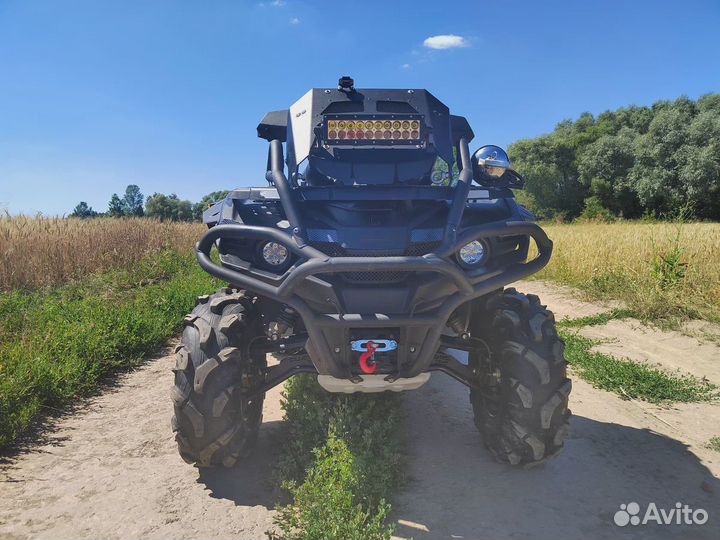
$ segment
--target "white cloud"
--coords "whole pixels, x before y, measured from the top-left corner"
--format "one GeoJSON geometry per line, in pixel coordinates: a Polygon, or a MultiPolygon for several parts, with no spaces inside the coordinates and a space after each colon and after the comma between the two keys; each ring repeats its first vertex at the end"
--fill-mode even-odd
{"type": "Polygon", "coordinates": [[[297,25],[301,23],[300,19],[296,17],[294,17],[290,19],[290,24],[295,25],[297,25]]]}
{"type": "Polygon", "coordinates": [[[423,44],[426,48],[435,49],[446,49],[464,47],[468,46],[468,42],[464,37],[450,34],[451,35],[438,35],[429,37],[424,40],[423,44]]]}
{"type": "Polygon", "coordinates": [[[285,5],[286,4],[285,0],[273,0],[270,4],[276,7],[281,7],[285,5]]]}
{"type": "Polygon", "coordinates": [[[405,69],[410,69],[411,67],[412,66],[408,63],[406,63],[402,65],[402,68],[405,69]]]}

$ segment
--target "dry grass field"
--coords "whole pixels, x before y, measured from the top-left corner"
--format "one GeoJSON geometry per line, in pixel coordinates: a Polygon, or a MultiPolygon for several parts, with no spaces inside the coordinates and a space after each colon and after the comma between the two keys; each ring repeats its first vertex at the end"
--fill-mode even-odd
{"type": "MultiPolygon", "coordinates": [[[[644,317],[652,319],[697,318],[720,322],[720,224],[710,223],[677,224],[673,223],[616,222],[610,223],[543,224],[555,244],[552,262],[538,277],[578,287],[596,298],[614,298],[622,300],[644,317]]],[[[0,217],[0,291],[36,289],[45,286],[56,286],[88,275],[113,269],[129,269],[147,256],[164,251],[189,252],[206,229],[202,224],[161,222],[141,218],[119,219],[102,218],[89,220],[50,218],[6,217],[0,217]]]]}
{"type": "Polygon", "coordinates": [[[147,256],[167,250],[189,252],[206,229],[202,224],[165,222],[141,218],[118,219],[106,218],[83,220],[78,219],[13,217],[3,215],[0,219],[0,291],[19,289],[34,289],[45,286],[54,286],[95,273],[119,268],[128,269],[147,256]]]}
{"type": "Polygon", "coordinates": [[[552,261],[537,277],[575,286],[598,298],[611,298],[623,301],[629,308],[650,319],[695,318],[720,321],[720,223],[661,223],[617,222],[609,223],[543,224],[555,246],[552,261]]]}

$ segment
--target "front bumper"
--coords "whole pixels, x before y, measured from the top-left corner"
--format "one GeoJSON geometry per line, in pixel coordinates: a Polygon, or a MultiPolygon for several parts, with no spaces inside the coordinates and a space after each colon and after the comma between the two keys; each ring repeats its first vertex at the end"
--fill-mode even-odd
{"type": "Polygon", "coordinates": [[[289,306],[300,315],[307,331],[308,339],[305,348],[319,374],[342,379],[356,378],[351,371],[351,331],[390,329],[398,333],[397,373],[385,376],[388,381],[413,378],[432,369],[431,365],[440,345],[441,336],[452,313],[462,304],[541,270],[549,261],[552,251],[552,243],[542,229],[534,223],[519,221],[501,221],[466,228],[450,242],[446,241],[432,253],[421,256],[363,257],[331,257],[309,245],[300,237],[275,228],[235,224],[216,226],[209,230],[196,246],[196,254],[201,267],[212,275],[235,285],[289,306]],[[345,313],[336,301],[334,312],[317,306],[326,305],[327,296],[333,285],[322,280],[321,275],[374,271],[433,274],[446,285],[451,284],[449,291],[430,307],[418,312],[423,299],[414,294],[393,313],[345,313]],[[284,275],[264,279],[246,269],[221,266],[212,261],[210,254],[213,245],[221,238],[236,239],[271,240],[283,244],[299,258],[299,262],[284,275]],[[465,271],[456,264],[452,257],[462,246],[474,240],[525,235],[534,239],[538,250],[537,258],[526,262],[514,262],[502,267],[465,271]]]}

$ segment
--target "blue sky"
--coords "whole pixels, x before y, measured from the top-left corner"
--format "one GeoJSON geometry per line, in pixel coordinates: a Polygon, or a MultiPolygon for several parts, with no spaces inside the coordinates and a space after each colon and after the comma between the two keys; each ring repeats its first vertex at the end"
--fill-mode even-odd
{"type": "Polygon", "coordinates": [[[353,75],[358,87],[428,88],[457,114],[467,116],[477,135],[473,145],[501,144],[550,131],[558,121],[588,111],[595,113],[629,104],[647,104],[685,94],[693,98],[720,90],[720,3],[716,1],[530,1],[511,0],[460,2],[418,1],[318,2],[286,0],[245,1],[235,0],[190,1],[0,0],[0,208],[15,213],[68,214],[81,199],[104,211],[111,194],[135,182],[145,195],[172,192],[195,201],[210,190],[264,184],[265,142],[256,137],[255,127],[265,111],[285,108],[312,86],[333,86],[341,74],[353,75]]]}

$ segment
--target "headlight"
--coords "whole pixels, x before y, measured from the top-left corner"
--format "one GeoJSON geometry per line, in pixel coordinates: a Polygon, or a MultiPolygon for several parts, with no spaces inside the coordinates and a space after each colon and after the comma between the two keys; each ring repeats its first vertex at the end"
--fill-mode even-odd
{"type": "Polygon", "coordinates": [[[448,172],[440,170],[432,171],[431,178],[431,183],[436,186],[440,186],[445,185],[445,186],[450,185],[450,176],[448,172]]]}
{"type": "Polygon", "coordinates": [[[475,240],[467,244],[460,249],[457,254],[458,259],[462,266],[469,268],[475,268],[481,265],[485,261],[487,253],[485,246],[482,242],[475,240]]]}
{"type": "Polygon", "coordinates": [[[421,143],[422,127],[419,115],[390,115],[390,117],[377,119],[378,114],[361,120],[349,119],[342,115],[325,115],[324,140],[329,144],[348,144],[348,140],[353,144],[359,143],[368,144],[363,141],[372,141],[371,144],[401,144],[416,145],[421,143]]]}
{"type": "Polygon", "coordinates": [[[268,242],[263,245],[261,253],[263,260],[269,265],[273,267],[279,267],[284,265],[288,260],[289,254],[287,248],[281,244],[276,242],[268,242]]]}

